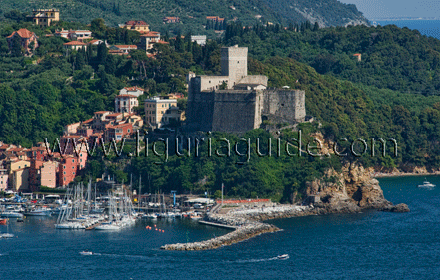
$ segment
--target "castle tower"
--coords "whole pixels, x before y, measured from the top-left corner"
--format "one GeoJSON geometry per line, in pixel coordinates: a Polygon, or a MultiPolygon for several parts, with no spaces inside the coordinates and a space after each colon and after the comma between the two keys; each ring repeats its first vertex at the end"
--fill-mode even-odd
{"type": "Polygon", "coordinates": [[[231,88],[243,78],[247,76],[247,63],[248,47],[239,47],[236,45],[232,47],[225,47],[221,49],[221,76],[228,76],[229,78],[228,88],[231,88]]]}

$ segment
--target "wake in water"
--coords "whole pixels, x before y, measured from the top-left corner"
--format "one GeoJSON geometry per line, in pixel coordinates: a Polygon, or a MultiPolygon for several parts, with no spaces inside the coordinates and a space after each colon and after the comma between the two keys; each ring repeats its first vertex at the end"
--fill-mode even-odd
{"type": "Polygon", "coordinates": [[[118,258],[132,258],[143,259],[147,259],[150,257],[139,255],[128,255],[112,254],[100,253],[90,252],[90,254],[85,254],[82,252],[80,252],[81,255],[88,256],[102,256],[118,258]]]}
{"type": "Polygon", "coordinates": [[[242,260],[238,260],[234,262],[241,263],[247,263],[264,262],[278,260],[284,260],[289,258],[289,256],[287,255],[284,255],[275,257],[270,258],[256,259],[242,260]]]}

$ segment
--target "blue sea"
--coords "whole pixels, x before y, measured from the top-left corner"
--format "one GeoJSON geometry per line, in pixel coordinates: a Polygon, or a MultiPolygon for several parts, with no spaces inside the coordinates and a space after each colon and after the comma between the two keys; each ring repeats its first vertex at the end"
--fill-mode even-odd
{"type": "Polygon", "coordinates": [[[440,39],[440,20],[408,20],[380,21],[380,20],[375,22],[382,26],[393,24],[401,28],[406,27],[410,29],[415,29],[419,31],[422,35],[425,35],[440,39]]]}
{"type": "MultiPolygon", "coordinates": [[[[275,233],[265,234],[237,244],[210,251],[186,252],[160,251],[159,246],[169,243],[203,240],[227,233],[228,230],[204,226],[190,220],[178,220],[173,222],[159,221],[156,225],[163,233],[146,229],[147,225],[155,226],[151,221],[141,221],[134,228],[118,232],[76,231],[54,230],[55,218],[29,217],[22,223],[11,222],[10,230],[18,237],[11,239],[0,239],[0,279],[233,279],[437,279],[440,274],[440,187],[431,190],[416,188],[423,181],[424,177],[380,178],[385,197],[395,203],[406,202],[412,210],[408,213],[394,213],[367,211],[363,213],[303,217],[269,221],[284,230],[275,233]],[[274,257],[281,254],[290,254],[290,259],[277,261],[274,257]],[[79,255],[82,250],[89,250],[98,254],[89,256],[79,255]]],[[[440,177],[432,176],[427,179],[440,186],[440,177]]],[[[0,226],[0,231],[5,232],[7,226],[0,226]]]]}

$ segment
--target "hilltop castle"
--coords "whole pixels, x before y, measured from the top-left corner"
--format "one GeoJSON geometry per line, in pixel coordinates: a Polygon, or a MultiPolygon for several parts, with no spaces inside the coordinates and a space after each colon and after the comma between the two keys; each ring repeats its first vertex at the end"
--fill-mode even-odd
{"type": "Polygon", "coordinates": [[[215,131],[233,133],[242,133],[260,127],[265,119],[273,123],[293,124],[304,121],[306,115],[305,108],[305,92],[298,90],[267,88],[268,78],[262,75],[248,75],[247,66],[247,59],[248,49],[244,47],[233,46],[221,48],[221,76],[196,76],[192,72],[188,76],[188,99],[187,122],[190,129],[202,131],[215,131]]]}

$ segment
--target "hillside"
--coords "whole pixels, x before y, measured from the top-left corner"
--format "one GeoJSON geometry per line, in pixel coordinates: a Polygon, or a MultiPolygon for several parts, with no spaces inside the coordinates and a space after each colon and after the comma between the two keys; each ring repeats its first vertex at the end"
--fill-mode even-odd
{"type": "Polygon", "coordinates": [[[61,19],[67,21],[78,21],[84,23],[89,23],[96,18],[103,18],[108,25],[115,26],[128,20],[135,19],[143,20],[149,23],[154,30],[163,31],[170,30],[175,33],[190,30],[194,32],[204,32],[202,25],[206,24],[206,16],[217,16],[222,17],[229,21],[234,20],[240,21],[244,24],[249,25],[268,22],[288,24],[290,22],[316,21],[322,26],[344,26],[350,23],[366,23],[367,21],[354,5],[343,4],[336,0],[326,0],[322,1],[316,0],[309,1],[301,0],[282,0],[278,1],[258,0],[215,0],[211,1],[165,0],[148,1],[144,0],[67,0],[63,1],[47,0],[30,2],[25,0],[3,0],[1,10],[4,14],[12,10],[17,10],[28,12],[36,8],[57,8],[61,10],[61,19]],[[172,24],[164,25],[162,19],[166,16],[179,16],[183,24],[172,24]]]}

